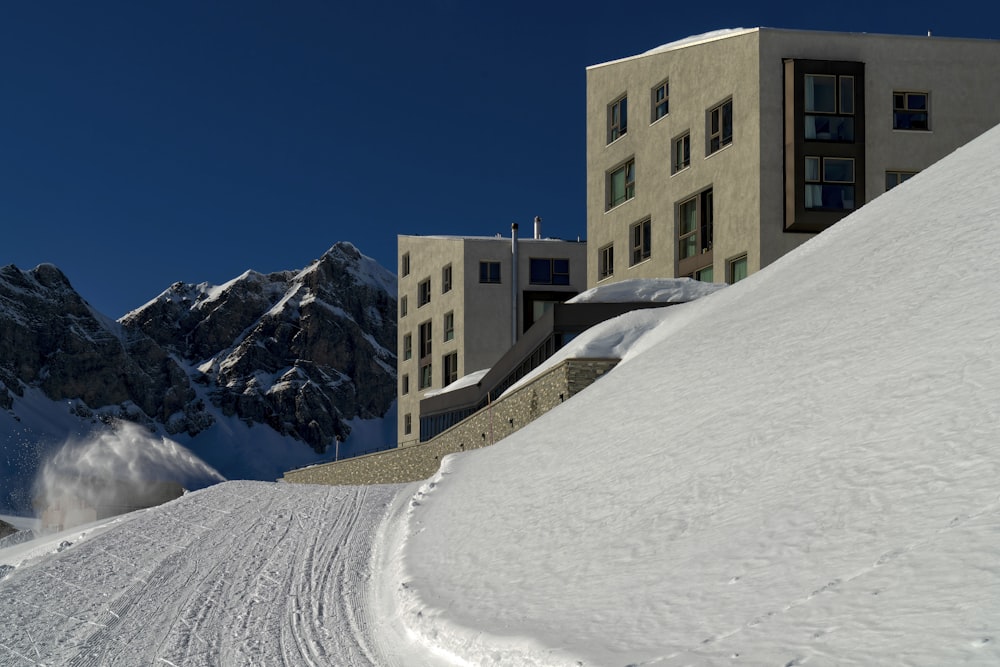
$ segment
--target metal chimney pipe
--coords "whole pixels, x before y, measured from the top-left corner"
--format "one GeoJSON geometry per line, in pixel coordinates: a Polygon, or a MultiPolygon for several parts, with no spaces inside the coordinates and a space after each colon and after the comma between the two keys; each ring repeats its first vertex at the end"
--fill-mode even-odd
{"type": "Polygon", "coordinates": [[[518,337],[518,274],[519,264],[518,241],[518,223],[512,223],[511,228],[512,277],[511,282],[511,345],[516,344],[518,337]]]}
{"type": "Polygon", "coordinates": [[[542,239],[541,232],[541,224],[542,220],[540,216],[535,216],[534,221],[534,239],[542,239]]]}

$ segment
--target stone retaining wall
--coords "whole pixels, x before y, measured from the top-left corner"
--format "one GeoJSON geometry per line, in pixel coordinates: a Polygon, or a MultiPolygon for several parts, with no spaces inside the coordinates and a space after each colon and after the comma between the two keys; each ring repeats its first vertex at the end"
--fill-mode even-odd
{"type": "Polygon", "coordinates": [[[528,384],[504,395],[487,407],[426,442],[349,459],[286,472],[280,481],[332,485],[356,485],[401,483],[427,479],[438,471],[441,458],[449,454],[491,445],[511,434],[587,387],[618,363],[618,359],[567,359],[528,384]]]}

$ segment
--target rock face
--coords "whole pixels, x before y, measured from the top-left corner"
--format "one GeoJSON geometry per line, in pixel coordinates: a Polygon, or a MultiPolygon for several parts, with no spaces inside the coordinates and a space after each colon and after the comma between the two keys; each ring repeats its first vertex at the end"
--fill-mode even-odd
{"type": "Polygon", "coordinates": [[[15,528],[9,524],[1,520],[0,521],[0,539],[1,539],[16,532],[15,528]]]}
{"type": "Polygon", "coordinates": [[[50,399],[78,399],[80,410],[162,425],[168,433],[187,432],[193,436],[213,423],[205,398],[225,415],[235,415],[249,423],[265,424],[282,434],[296,437],[319,452],[349,433],[348,419],[382,417],[391,407],[395,397],[396,277],[348,243],[339,243],[304,270],[266,274],[249,271],[222,286],[176,283],[146,305],[113,322],[94,311],[73,289],[64,275],[51,264],[25,272],[11,265],[0,269],[0,408],[9,408],[25,386],[39,386],[50,399]]]}
{"type": "Polygon", "coordinates": [[[184,426],[197,430],[199,421],[203,420],[185,371],[163,348],[145,336],[134,336],[119,325],[96,312],[79,296],[59,269],[44,263],[29,271],[22,271],[13,266],[0,267],[0,407],[11,409],[14,395],[21,395],[24,386],[37,386],[51,399],[78,399],[84,406],[97,407],[116,406],[118,414],[105,413],[141,421],[164,421],[175,413],[185,415],[184,426]]]}

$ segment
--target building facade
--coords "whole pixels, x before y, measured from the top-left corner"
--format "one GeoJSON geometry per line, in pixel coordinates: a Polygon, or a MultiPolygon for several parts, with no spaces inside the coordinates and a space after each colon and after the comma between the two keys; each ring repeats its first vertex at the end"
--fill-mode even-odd
{"type": "Polygon", "coordinates": [[[540,230],[529,238],[520,238],[515,225],[511,237],[398,236],[398,411],[397,441],[400,447],[419,442],[419,403],[428,393],[439,391],[469,373],[490,368],[553,303],[564,301],[587,289],[586,243],[540,238],[540,230]]]}
{"type": "Polygon", "coordinates": [[[587,71],[587,217],[589,285],[634,278],[691,276],[705,281],[734,282],[766,266],[891,187],[902,182],[1000,122],[1000,41],[783,30],[759,28],[721,31],[667,45],[640,55],[590,67],[587,71]]]}

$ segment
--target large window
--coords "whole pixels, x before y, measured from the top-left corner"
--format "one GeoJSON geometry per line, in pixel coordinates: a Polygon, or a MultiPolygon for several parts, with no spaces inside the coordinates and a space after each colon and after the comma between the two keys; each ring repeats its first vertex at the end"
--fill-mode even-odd
{"type": "Polygon", "coordinates": [[[909,179],[917,173],[912,171],[887,171],[885,175],[885,189],[887,191],[909,179]]]}
{"type": "Polygon", "coordinates": [[[501,283],[500,261],[480,261],[480,274],[479,283],[501,283]]]}
{"type": "Polygon", "coordinates": [[[444,333],[444,341],[446,342],[454,339],[454,312],[450,311],[444,315],[443,329],[444,333]]]}
{"type": "Polygon", "coordinates": [[[569,266],[569,260],[561,258],[530,258],[529,265],[529,279],[531,284],[562,285],[570,285],[569,266]]]}
{"type": "Polygon", "coordinates": [[[409,393],[410,389],[409,382],[409,374],[403,374],[401,380],[401,394],[405,395],[409,393]]]}
{"type": "Polygon", "coordinates": [[[635,187],[635,170],[634,159],[630,159],[625,163],[620,166],[609,173],[607,179],[607,189],[608,193],[607,204],[608,209],[615,207],[634,197],[635,187]]]}
{"type": "Polygon", "coordinates": [[[599,281],[612,276],[614,273],[614,248],[612,243],[599,249],[598,254],[598,267],[599,281]]]}
{"type": "Polygon", "coordinates": [[[429,277],[418,284],[418,308],[423,306],[430,302],[431,298],[431,282],[429,277]]]}
{"type": "Polygon", "coordinates": [[[687,132],[673,140],[673,145],[672,168],[672,173],[675,173],[690,166],[690,133],[687,132]]]}
{"type": "Polygon", "coordinates": [[[432,322],[429,320],[420,325],[419,330],[419,357],[422,359],[431,355],[432,348],[432,322]]]}
{"type": "Polygon", "coordinates": [[[732,143],[733,135],[733,104],[731,99],[730,99],[709,111],[709,140],[708,153],[711,154],[732,143]]]}
{"type": "Polygon", "coordinates": [[[855,111],[854,75],[832,75],[805,74],[804,79],[805,138],[808,140],[853,142],[855,138],[854,115],[855,111]]]}
{"type": "Polygon", "coordinates": [[[665,116],[669,113],[669,85],[668,81],[664,81],[656,87],[652,89],[651,98],[651,123],[665,116]]]}
{"type": "Polygon", "coordinates": [[[410,272],[410,256],[408,252],[402,255],[401,260],[400,270],[401,276],[407,276],[410,272]]]}
{"type": "Polygon", "coordinates": [[[403,359],[408,360],[412,358],[412,338],[411,334],[404,334],[403,339],[403,359]]]}
{"type": "Polygon", "coordinates": [[[678,209],[678,259],[680,275],[691,275],[696,271],[712,264],[710,253],[713,243],[714,206],[713,191],[709,189],[679,204],[678,209]]]}
{"type": "Polygon", "coordinates": [[[443,364],[443,386],[447,386],[458,379],[458,356],[457,352],[452,352],[452,353],[445,355],[442,360],[443,364]]]}
{"type": "Polygon", "coordinates": [[[854,160],[850,158],[807,156],[805,160],[805,209],[850,210],[855,209],[855,185],[854,160]]]}
{"type": "Polygon", "coordinates": [[[893,95],[893,129],[929,131],[929,92],[909,92],[895,91],[893,95]]]}
{"type": "Polygon", "coordinates": [[[452,288],[452,266],[453,265],[449,264],[442,268],[442,293],[448,293],[452,288]]]}
{"type": "Polygon", "coordinates": [[[608,122],[607,143],[611,143],[627,132],[627,97],[623,96],[614,102],[608,107],[608,122]]]}
{"type": "Polygon", "coordinates": [[[420,366],[419,389],[423,390],[432,386],[432,364],[428,362],[420,366]]]}
{"type": "Polygon", "coordinates": [[[630,230],[631,246],[631,266],[650,258],[651,257],[651,220],[647,219],[631,226],[630,230]]]}

